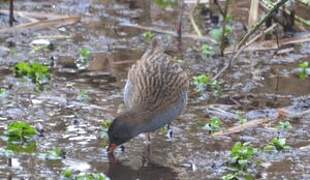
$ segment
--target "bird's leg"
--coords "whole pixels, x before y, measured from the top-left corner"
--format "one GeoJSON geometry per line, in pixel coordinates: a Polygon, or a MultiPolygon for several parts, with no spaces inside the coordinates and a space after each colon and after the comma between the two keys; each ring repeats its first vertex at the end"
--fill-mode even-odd
{"type": "Polygon", "coordinates": [[[142,157],[142,167],[147,167],[149,162],[150,162],[151,150],[151,146],[152,145],[148,144],[146,145],[146,149],[145,149],[143,154],[144,154],[142,157]]]}
{"type": "Polygon", "coordinates": [[[125,146],[124,145],[120,145],[120,148],[122,152],[125,152],[125,146]]]}
{"type": "Polygon", "coordinates": [[[150,144],[151,142],[151,137],[150,133],[147,133],[147,144],[150,144]]]}
{"type": "Polygon", "coordinates": [[[13,1],[15,0],[10,0],[10,6],[9,19],[9,23],[11,27],[13,26],[13,22],[16,21],[14,17],[14,6],[13,1]]]}

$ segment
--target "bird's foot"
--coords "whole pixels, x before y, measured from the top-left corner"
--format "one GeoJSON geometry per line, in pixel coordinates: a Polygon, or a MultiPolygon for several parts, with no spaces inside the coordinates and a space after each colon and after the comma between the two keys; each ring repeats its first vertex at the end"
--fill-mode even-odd
{"type": "Polygon", "coordinates": [[[168,141],[172,141],[173,137],[173,131],[171,127],[170,129],[170,124],[168,124],[167,127],[168,130],[166,135],[168,139],[168,141]]]}
{"type": "Polygon", "coordinates": [[[124,145],[120,145],[121,152],[125,152],[125,146],[124,145]]]}
{"type": "Polygon", "coordinates": [[[168,129],[167,135],[166,135],[168,139],[168,141],[172,141],[173,137],[173,133],[172,129],[168,129]]]}

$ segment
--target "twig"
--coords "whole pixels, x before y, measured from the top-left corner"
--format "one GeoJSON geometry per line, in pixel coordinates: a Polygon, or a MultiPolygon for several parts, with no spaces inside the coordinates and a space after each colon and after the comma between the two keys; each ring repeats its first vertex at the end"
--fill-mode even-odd
{"type": "MultiPolygon", "coordinates": [[[[232,127],[212,134],[214,136],[223,136],[232,134],[240,132],[246,129],[256,127],[259,125],[270,122],[277,119],[273,119],[263,118],[261,119],[259,119],[251,120],[243,124],[235,126],[232,127]]],[[[298,113],[292,113],[288,112],[285,108],[280,108],[282,109],[278,109],[278,117],[276,118],[280,118],[281,116],[281,112],[284,113],[286,113],[286,116],[290,118],[300,118],[308,114],[310,114],[310,110],[306,110],[302,112],[298,113]]]]}
{"type": "Polygon", "coordinates": [[[9,21],[10,27],[14,26],[13,25],[14,19],[14,5],[13,1],[15,0],[10,0],[10,6],[9,21]]]}
{"type": "Polygon", "coordinates": [[[202,34],[198,26],[195,21],[194,17],[194,13],[196,8],[196,4],[194,8],[193,6],[193,9],[190,11],[189,16],[190,21],[196,33],[199,37],[202,37],[202,34]]]}
{"type": "Polygon", "coordinates": [[[280,7],[288,1],[289,0],[282,0],[276,4],[268,13],[268,14],[263,17],[252,29],[251,27],[251,30],[246,33],[240,41],[238,45],[237,44],[237,49],[240,49],[241,47],[254,32],[268,19],[271,17],[274,12],[278,10],[279,6],[280,7]]]}
{"type": "Polygon", "coordinates": [[[183,0],[180,0],[179,3],[179,14],[177,24],[176,26],[177,32],[178,37],[177,35],[178,44],[177,45],[179,53],[182,54],[182,26],[183,18],[184,4],[183,0]]]}
{"type": "Polygon", "coordinates": [[[14,27],[8,28],[0,29],[0,33],[4,33],[20,31],[27,29],[40,29],[53,26],[62,26],[74,24],[80,21],[80,17],[75,16],[72,16],[68,17],[64,17],[56,19],[46,20],[44,20],[36,22],[27,23],[18,25],[14,27]]]}
{"type": "Polygon", "coordinates": [[[229,0],[226,0],[225,2],[225,6],[223,14],[222,13],[223,18],[222,33],[221,37],[220,52],[221,56],[224,56],[225,42],[225,33],[226,29],[227,17],[228,8],[229,0]]]}
{"type": "Polygon", "coordinates": [[[223,10],[219,4],[217,0],[215,0],[214,3],[218,8],[222,16],[223,14],[224,16],[224,11],[223,10]]]}
{"type": "Polygon", "coordinates": [[[253,120],[243,123],[243,124],[232,127],[218,132],[212,134],[212,136],[223,136],[236,133],[240,132],[246,129],[256,127],[261,124],[266,123],[271,121],[270,119],[264,118],[263,119],[259,119],[253,120]]]}
{"type": "MultiPolygon", "coordinates": [[[[308,27],[310,26],[310,20],[303,19],[302,17],[298,16],[295,14],[295,18],[298,22],[299,23],[302,25],[302,24],[308,27]]],[[[272,6],[272,5],[267,3],[266,0],[262,0],[260,3],[260,4],[264,9],[269,10],[272,6]]],[[[288,9],[285,9],[284,11],[289,14],[290,13],[288,9]]]]}
{"type": "MultiPolygon", "coordinates": [[[[279,42],[279,48],[276,42],[273,41],[275,40],[269,40],[263,41],[253,44],[250,45],[243,50],[243,52],[246,51],[257,51],[272,50],[280,48],[284,46],[295,44],[298,44],[310,41],[310,33],[304,35],[291,38],[280,39],[279,42]]],[[[233,49],[231,48],[228,49],[230,50],[225,51],[225,54],[229,54],[233,53],[233,49]]]]}
{"type": "Polygon", "coordinates": [[[230,62],[223,67],[212,79],[215,80],[225,71],[226,71],[237,58],[244,49],[253,43],[263,35],[269,32],[274,29],[277,25],[278,24],[275,24],[273,25],[267,29],[260,33],[256,36],[250,41],[237,51],[236,53],[230,61],[230,62]]]}
{"type": "Polygon", "coordinates": [[[259,0],[251,0],[250,10],[249,12],[248,23],[248,27],[252,27],[257,21],[258,17],[259,4],[259,0]]]}
{"type": "MultiPolygon", "coordinates": [[[[120,24],[127,27],[135,28],[147,31],[151,31],[159,33],[167,34],[176,37],[178,37],[178,35],[177,33],[173,31],[165,30],[159,28],[147,26],[144,26],[136,24],[131,24],[125,23],[127,24],[120,24]]],[[[192,34],[184,33],[182,35],[183,38],[188,38],[201,41],[208,41],[214,43],[216,43],[216,41],[210,37],[204,36],[200,37],[196,35],[192,34]]]]}

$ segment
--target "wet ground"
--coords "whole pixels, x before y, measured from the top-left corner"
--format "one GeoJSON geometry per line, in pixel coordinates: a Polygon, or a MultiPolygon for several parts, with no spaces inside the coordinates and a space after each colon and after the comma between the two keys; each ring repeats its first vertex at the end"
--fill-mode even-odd
{"type": "MultiPolygon", "coordinates": [[[[280,108],[286,109],[289,114],[297,114],[310,109],[310,78],[300,80],[297,75],[299,62],[310,61],[310,42],[294,46],[292,51],[278,55],[275,50],[243,53],[230,72],[226,73],[222,80],[224,85],[222,96],[206,99],[195,93],[194,86],[191,86],[190,101],[186,113],[173,122],[174,139],[171,141],[160,131],[153,133],[149,153],[144,136],[139,136],[125,145],[125,152],[117,151],[118,164],[109,163],[105,147],[105,141],[101,136],[101,122],[116,116],[122,101],[122,90],[128,68],[141,56],[148,45],[143,36],[144,31],[124,26],[126,24],[156,25],[156,27],[174,31],[178,13],[174,10],[162,10],[148,1],[65,0],[57,1],[17,1],[15,7],[17,11],[28,11],[81,16],[81,22],[73,25],[57,28],[52,27],[34,31],[28,30],[21,32],[0,34],[0,88],[6,89],[7,94],[0,98],[0,129],[2,133],[8,124],[15,120],[25,120],[41,130],[41,136],[36,139],[36,148],[30,152],[22,152],[9,156],[2,152],[8,146],[3,138],[0,141],[0,178],[42,179],[47,178],[58,179],[62,171],[67,168],[83,172],[103,172],[113,179],[219,179],[228,172],[229,151],[236,141],[249,141],[256,147],[262,147],[278,134],[274,127],[283,119],[276,119],[280,108]],[[48,86],[41,92],[36,92],[34,83],[15,77],[11,69],[14,64],[23,60],[38,61],[51,65],[52,77],[48,86]],[[210,116],[219,116],[223,121],[224,127],[228,128],[238,123],[236,116],[237,112],[243,112],[248,120],[260,118],[271,118],[270,122],[236,133],[225,136],[213,137],[201,126],[209,121],[210,116]],[[87,69],[78,69],[75,63],[81,47],[89,48],[92,53],[92,60],[87,69]],[[62,148],[67,155],[61,160],[48,160],[40,158],[35,154],[50,150],[56,147],[62,148]],[[30,44],[34,39],[48,39],[53,45],[52,50],[34,51],[30,44]],[[81,99],[81,94],[86,94],[87,99],[81,99]]],[[[260,153],[254,158],[263,162],[255,171],[255,177],[263,179],[310,179],[310,113],[286,119],[294,126],[286,134],[287,142],[292,148],[284,152],[260,153]]],[[[213,57],[209,58],[203,57],[200,52],[201,42],[190,40],[183,40],[182,63],[191,76],[201,73],[215,74],[228,58],[213,57]]],[[[171,53],[176,55],[175,41],[173,37],[163,34],[158,34],[162,39],[170,44],[171,53]]],[[[186,17],[183,24],[185,31],[194,33],[186,17]]],[[[2,15],[0,19],[2,25],[7,17],[2,15]]],[[[247,9],[241,8],[241,14],[247,9]]]]}

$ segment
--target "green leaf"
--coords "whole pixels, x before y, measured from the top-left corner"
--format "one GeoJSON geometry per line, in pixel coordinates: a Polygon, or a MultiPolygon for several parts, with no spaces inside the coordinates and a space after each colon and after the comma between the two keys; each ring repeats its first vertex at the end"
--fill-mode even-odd
{"type": "Polygon", "coordinates": [[[154,0],[155,4],[159,6],[159,7],[163,9],[166,8],[171,7],[169,8],[176,7],[177,3],[177,0],[155,0],[155,2],[154,0]]]}
{"type": "Polygon", "coordinates": [[[149,42],[150,41],[155,37],[155,33],[151,32],[152,31],[148,31],[143,33],[144,40],[149,42]]]}
{"type": "Polygon", "coordinates": [[[211,45],[210,47],[208,44],[204,44],[201,49],[203,55],[208,56],[206,57],[213,55],[214,54],[214,50],[211,45]]]}
{"type": "Polygon", "coordinates": [[[16,153],[28,153],[30,154],[35,152],[37,147],[37,146],[36,142],[32,141],[34,142],[27,143],[17,144],[11,142],[10,141],[7,145],[6,149],[16,153]]]}
{"type": "Polygon", "coordinates": [[[38,134],[37,130],[32,126],[28,123],[23,121],[15,121],[17,122],[13,122],[8,125],[6,134],[9,138],[9,141],[21,141],[29,139],[38,134]]]}
{"type": "Polygon", "coordinates": [[[62,173],[62,175],[66,178],[71,178],[73,176],[73,172],[72,169],[68,168],[66,168],[62,173]]]}
{"type": "Polygon", "coordinates": [[[88,48],[84,48],[80,49],[80,55],[84,60],[88,60],[90,58],[91,52],[88,48]]]}
{"type": "Polygon", "coordinates": [[[213,117],[209,120],[211,121],[202,128],[205,129],[206,129],[212,132],[215,132],[220,130],[221,128],[222,123],[220,119],[217,117],[213,117]]]}
{"type": "Polygon", "coordinates": [[[305,62],[299,64],[298,66],[301,68],[308,68],[309,66],[309,62],[305,61],[305,62]]]}
{"type": "Polygon", "coordinates": [[[65,154],[65,153],[61,148],[57,147],[52,150],[46,151],[48,152],[41,153],[37,156],[40,158],[46,160],[46,159],[49,160],[58,160],[63,159],[63,158],[65,154]]]}
{"type": "Polygon", "coordinates": [[[8,94],[7,93],[6,89],[2,88],[0,88],[0,97],[4,97],[8,94]]]}
{"type": "Polygon", "coordinates": [[[40,86],[44,84],[49,81],[50,74],[48,66],[39,63],[35,63],[31,64],[24,62],[22,62],[15,65],[15,75],[18,77],[26,77],[31,79],[36,85],[40,86]]]}
{"type": "Polygon", "coordinates": [[[238,180],[237,176],[235,175],[237,174],[228,173],[230,174],[228,174],[224,176],[222,176],[222,180],[238,180]]]}
{"type": "Polygon", "coordinates": [[[275,137],[277,138],[273,138],[270,144],[266,145],[264,148],[265,151],[275,151],[273,150],[280,151],[285,150],[290,148],[291,147],[287,145],[286,142],[286,138],[281,138],[275,137]]]}
{"type": "Polygon", "coordinates": [[[207,85],[210,81],[209,76],[205,74],[200,74],[202,75],[195,76],[193,77],[194,81],[194,84],[201,85],[199,84],[207,85]]]}
{"type": "Polygon", "coordinates": [[[32,70],[30,64],[25,62],[22,62],[15,65],[15,72],[16,76],[20,77],[25,76],[31,76],[32,70]]]}
{"type": "Polygon", "coordinates": [[[250,143],[244,143],[238,142],[232,147],[231,152],[231,156],[235,162],[235,163],[238,167],[242,168],[246,167],[247,163],[254,157],[257,152],[257,149],[252,147],[250,143]]]}
{"type": "Polygon", "coordinates": [[[103,120],[101,124],[102,128],[106,130],[109,129],[112,124],[112,120],[108,119],[104,120],[103,120]]]}
{"type": "Polygon", "coordinates": [[[109,178],[102,173],[80,173],[76,178],[76,180],[109,180],[109,178]]]}
{"type": "MultiPolygon", "coordinates": [[[[222,34],[222,28],[215,28],[210,31],[210,36],[218,42],[222,41],[221,40],[222,34]]],[[[228,25],[226,25],[225,30],[224,36],[227,37],[233,32],[233,30],[232,26],[228,25]]]]}
{"type": "Polygon", "coordinates": [[[280,130],[287,130],[292,128],[292,127],[289,121],[284,121],[286,122],[279,122],[278,126],[276,127],[280,130]]]}

